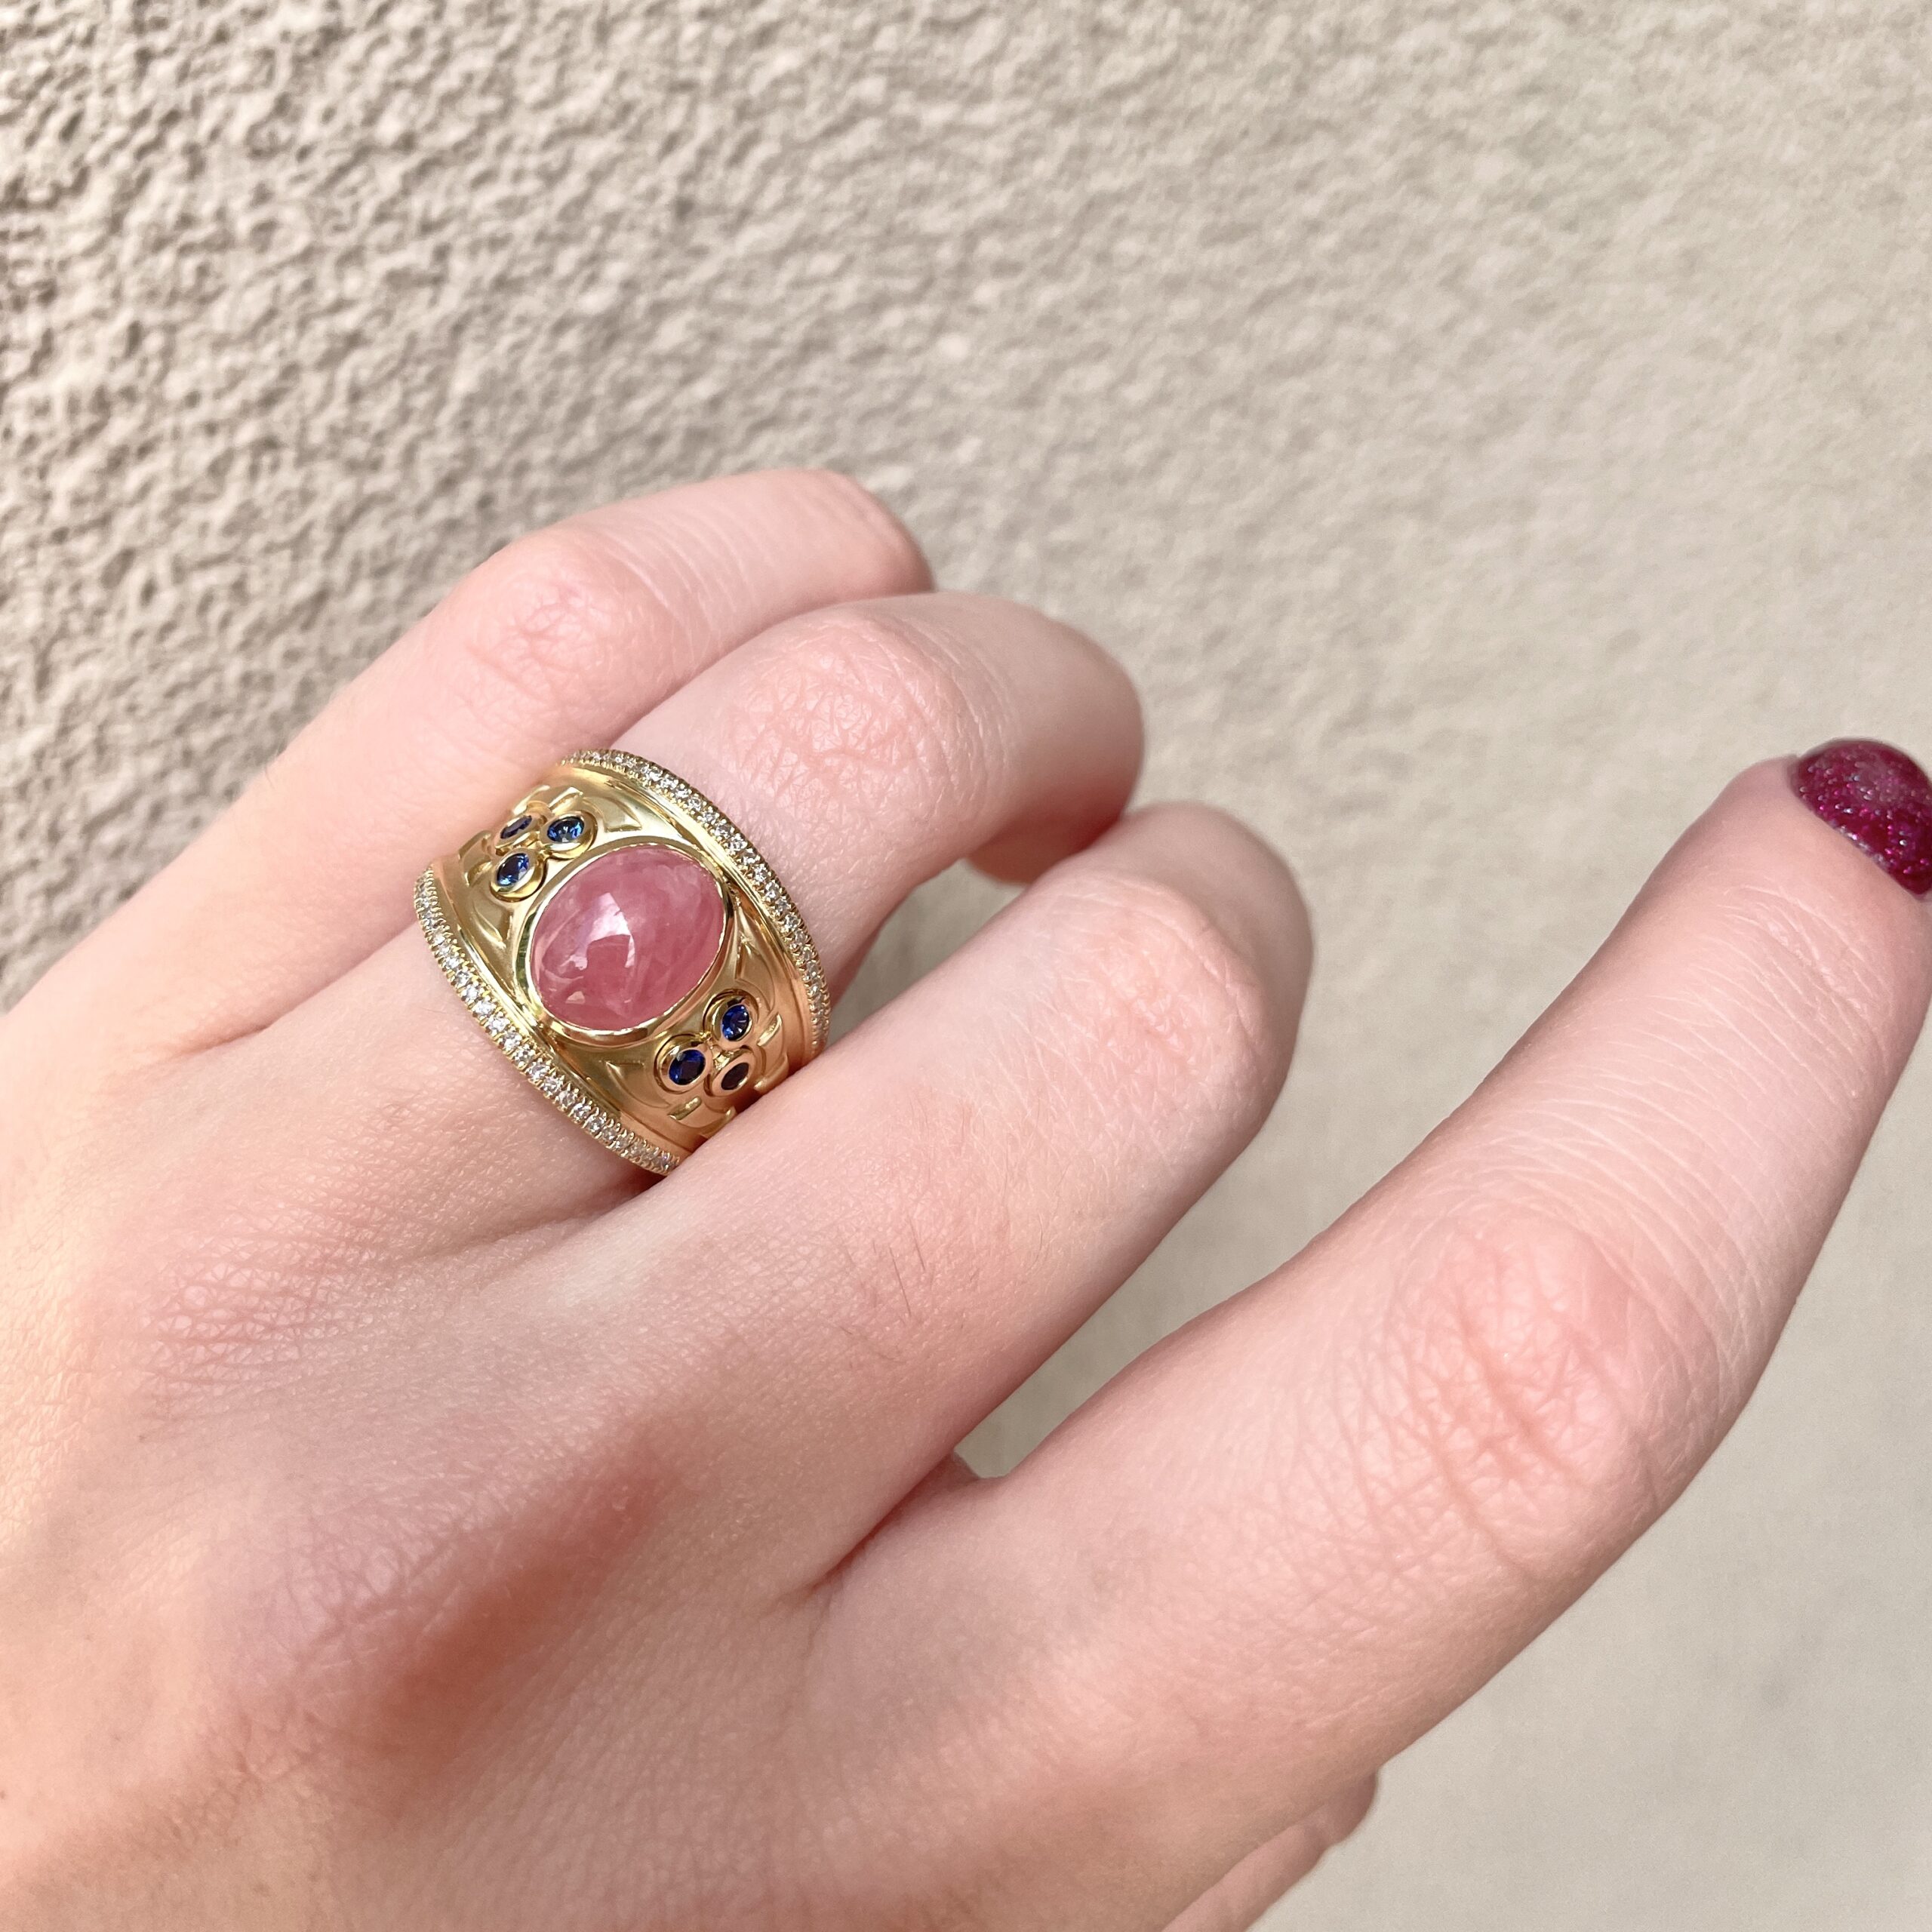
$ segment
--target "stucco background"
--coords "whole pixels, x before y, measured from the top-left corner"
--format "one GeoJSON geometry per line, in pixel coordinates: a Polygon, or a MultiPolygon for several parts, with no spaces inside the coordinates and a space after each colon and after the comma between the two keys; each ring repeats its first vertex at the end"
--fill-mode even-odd
{"type": "MultiPolygon", "coordinates": [[[[0,762],[11,850],[0,875],[3,997],[189,836],[326,696],[459,574],[514,532],[594,500],[720,469],[802,460],[847,466],[897,503],[951,581],[1037,599],[1109,640],[1141,678],[1154,730],[1149,791],[1204,795],[1251,817],[1294,857],[1315,912],[1323,956],[1298,1071],[1263,1140],[1128,1290],[979,1435],[975,1454],[1001,1464],[1146,1340],[1291,1251],[1458,1099],[1584,956],[1676,829],[1743,761],[1854,728],[1932,747],[1924,626],[1932,460],[1932,14],[1913,4],[1224,0],[1183,7],[1105,0],[469,4],[30,0],[0,8],[0,762]]],[[[1921,1927],[1932,1883],[1932,1323],[1924,1156],[1932,1081],[1911,1075],[1759,1401],[1670,1522],[1527,1658],[1392,1770],[1378,1818],[1274,1922],[1314,1932],[1729,1932],[1921,1927]]],[[[892,928],[869,977],[873,998],[952,942],[986,907],[986,889],[944,880],[892,928]]]]}

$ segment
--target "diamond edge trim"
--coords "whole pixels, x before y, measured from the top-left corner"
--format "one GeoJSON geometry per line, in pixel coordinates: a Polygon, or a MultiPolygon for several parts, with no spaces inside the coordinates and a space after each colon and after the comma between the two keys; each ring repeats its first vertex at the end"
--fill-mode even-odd
{"type": "Polygon", "coordinates": [[[821,962],[808,931],[780,881],[754,844],[724,813],[697,789],[661,766],[635,754],[600,749],[576,753],[561,762],[618,773],[651,794],[660,795],[705,830],[726,852],[747,881],[766,920],[777,934],[789,961],[806,988],[812,1024],[812,1056],[823,1051],[829,1026],[830,999],[821,962]]]}
{"type": "Polygon", "coordinates": [[[485,1033],[534,1087],[574,1124],[633,1164],[660,1175],[671,1172],[681,1157],[637,1134],[571,1075],[531,1041],[516,1014],[472,963],[447,915],[432,866],[417,880],[414,897],[417,916],[436,962],[485,1033]]]}

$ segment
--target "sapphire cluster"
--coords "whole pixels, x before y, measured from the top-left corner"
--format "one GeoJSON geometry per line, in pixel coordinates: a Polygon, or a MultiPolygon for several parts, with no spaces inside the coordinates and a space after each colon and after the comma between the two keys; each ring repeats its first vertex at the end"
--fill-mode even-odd
{"type": "MultiPolygon", "coordinates": [[[[745,1086],[754,1070],[751,1058],[730,1060],[728,1050],[747,1038],[755,1022],[755,1009],[747,996],[731,993],[715,1008],[710,1028],[728,1062],[718,1077],[718,1091],[733,1094],[745,1086]]],[[[660,1063],[666,1083],[680,1089],[688,1088],[702,1078],[712,1063],[712,1053],[703,1044],[692,1041],[674,1048],[660,1063]]]]}
{"type": "Polygon", "coordinates": [[[543,854],[546,848],[560,854],[572,853],[588,845],[594,834],[594,823],[586,812],[579,810],[561,814],[545,822],[537,811],[519,811],[500,827],[494,839],[498,854],[491,874],[491,884],[500,894],[521,897],[536,888],[543,864],[543,854]]]}

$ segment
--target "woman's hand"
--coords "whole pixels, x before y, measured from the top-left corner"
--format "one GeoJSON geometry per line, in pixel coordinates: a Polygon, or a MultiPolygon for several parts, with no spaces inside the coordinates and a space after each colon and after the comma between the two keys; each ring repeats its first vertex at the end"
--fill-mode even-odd
{"type": "Polygon", "coordinates": [[[1796,798],[1785,765],[1746,773],[1684,836],[1584,974],[1478,1094],[1340,1223],[1274,1275],[1149,1352],[1004,1480],[975,1481],[952,1446],[1124,1278],[1257,1129],[1284,1078],[1310,961],[1307,924],[1287,872],[1240,826],[1198,808],[1122,811],[1140,754],[1134,697],[1091,645],[1026,609],[931,591],[918,551],[876,504],[838,478],[784,474],[727,479],[582,518],[500,554],[343,693],[223,820],[42,982],[4,1023],[0,1441],[5,1482],[0,1917],[8,1927],[487,1928],[1208,1928],[1242,1925],[1360,1817],[1375,1767],[1469,1694],[1667,1506],[1750,1392],[1918,1031],[1932,974],[1925,909],[1796,798]],[[966,854],[1033,885],[967,946],[655,1187],[576,1131],[506,1068],[445,985],[409,916],[414,875],[500,811],[558,753],[611,741],[648,753],[715,798],[777,866],[839,980],[909,888],[966,854]]]}

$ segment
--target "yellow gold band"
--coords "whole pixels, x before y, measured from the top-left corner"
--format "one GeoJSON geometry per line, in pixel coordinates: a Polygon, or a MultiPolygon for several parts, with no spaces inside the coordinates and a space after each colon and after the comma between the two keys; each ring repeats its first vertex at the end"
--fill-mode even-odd
{"type": "Polygon", "coordinates": [[[822,1050],[829,1021],[829,998],[816,948],[783,887],[745,835],[696,789],[649,760],[622,752],[592,750],[561,761],[509,809],[501,824],[425,870],[415,889],[417,916],[437,962],[486,1033],[554,1106],[611,1150],[651,1172],[666,1173],[752,1100],[822,1050]]]}

